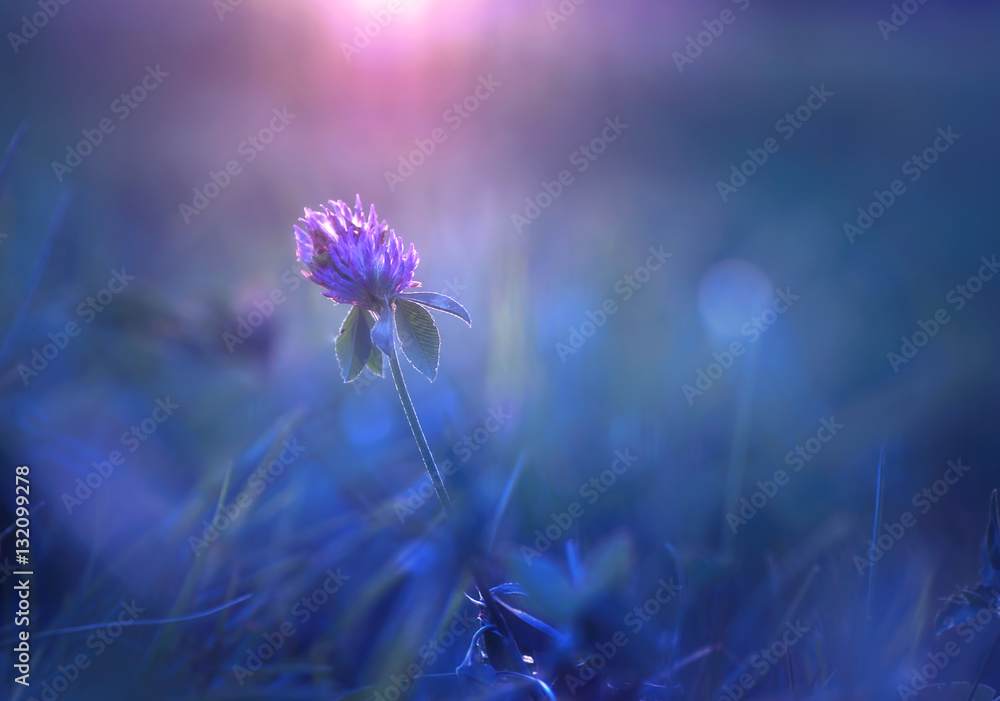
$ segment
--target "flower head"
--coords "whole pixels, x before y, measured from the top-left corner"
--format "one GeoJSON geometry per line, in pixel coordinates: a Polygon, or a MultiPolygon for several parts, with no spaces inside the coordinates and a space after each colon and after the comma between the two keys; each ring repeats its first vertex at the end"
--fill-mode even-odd
{"type": "Polygon", "coordinates": [[[471,324],[471,318],[463,306],[448,296],[433,292],[406,292],[419,284],[412,279],[419,259],[412,243],[407,251],[393,230],[378,220],[373,204],[366,219],[358,195],[353,213],[343,201],[331,201],[318,212],[305,208],[305,216],[299,219],[303,226],[294,226],[298,259],[305,267],[303,275],[326,290],[322,293],[337,302],[353,305],[341,328],[336,341],[336,351],[343,379],[352,382],[366,367],[381,376],[383,352],[395,364],[397,346],[417,370],[432,380],[438,371],[440,338],[436,325],[427,308],[449,313],[471,324]]]}
{"type": "Polygon", "coordinates": [[[359,195],[353,212],[344,201],[331,201],[317,212],[306,208],[304,217],[300,218],[301,226],[295,226],[298,260],[307,267],[303,272],[308,279],[326,289],[323,294],[338,302],[356,305],[379,315],[405,289],[420,286],[412,277],[420,258],[412,244],[404,251],[402,243],[385,221],[379,221],[373,204],[366,219],[359,195]]]}

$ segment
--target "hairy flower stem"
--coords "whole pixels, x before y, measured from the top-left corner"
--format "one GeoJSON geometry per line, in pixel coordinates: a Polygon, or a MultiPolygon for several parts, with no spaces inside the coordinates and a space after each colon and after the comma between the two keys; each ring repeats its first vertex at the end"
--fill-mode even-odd
{"type": "MultiPolygon", "coordinates": [[[[453,522],[454,508],[447,493],[441,476],[421,427],[414,407],[404,381],[397,354],[394,350],[388,357],[392,376],[405,413],[428,473],[440,502],[450,523],[453,522]]],[[[490,620],[504,639],[508,654],[519,673],[529,674],[523,659],[497,603],[488,586],[484,586],[485,579],[477,563],[473,562],[469,564],[473,581],[487,610],[490,620]]]]}

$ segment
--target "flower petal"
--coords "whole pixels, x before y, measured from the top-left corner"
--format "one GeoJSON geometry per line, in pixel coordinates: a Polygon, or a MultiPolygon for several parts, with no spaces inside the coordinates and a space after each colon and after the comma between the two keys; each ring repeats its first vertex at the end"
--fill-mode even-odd
{"type": "Polygon", "coordinates": [[[317,211],[307,209],[295,230],[298,260],[303,263],[310,280],[326,288],[329,296],[337,301],[356,304],[368,311],[379,313],[382,300],[391,298],[403,290],[415,286],[413,275],[419,259],[413,245],[404,253],[402,243],[385,221],[379,221],[374,204],[366,215],[358,195],[353,210],[345,202],[331,200],[317,211]]]}

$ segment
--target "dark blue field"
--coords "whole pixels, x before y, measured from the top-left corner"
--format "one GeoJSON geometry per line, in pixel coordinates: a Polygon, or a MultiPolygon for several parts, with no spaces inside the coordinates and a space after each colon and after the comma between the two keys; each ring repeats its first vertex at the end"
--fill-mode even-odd
{"type": "Polygon", "coordinates": [[[1000,680],[1000,472],[1000,131],[1000,6],[933,0],[821,3],[559,0],[9,0],[0,11],[0,288],[0,701],[307,699],[358,701],[572,699],[610,701],[994,701],[1000,680]]]}

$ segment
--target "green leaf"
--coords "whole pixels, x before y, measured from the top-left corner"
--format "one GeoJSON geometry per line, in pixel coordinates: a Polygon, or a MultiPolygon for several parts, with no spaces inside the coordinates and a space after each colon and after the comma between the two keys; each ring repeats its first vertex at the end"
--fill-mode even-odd
{"type": "Polygon", "coordinates": [[[367,366],[372,373],[379,377],[383,377],[383,353],[377,348],[373,347],[367,363],[367,366]]]}
{"type": "Polygon", "coordinates": [[[357,378],[362,371],[372,352],[372,345],[370,331],[370,322],[367,314],[359,311],[358,306],[353,306],[343,323],[335,343],[335,349],[341,371],[341,375],[345,382],[349,382],[357,378]]]}
{"type": "Polygon", "coordinates": [[[391,310],[386,310],[373,326],[371,330],[370,339],[377,349],[388,355],[395,353],[395,347],[396,331],[391,310]]]}
{"type": "Polygon", "coordinates": [[[448,296],[434,292],[411,292],[409,293],[402,293],[404,297],[425,306],[449,313],[463,320],[471,327],[471,318],[468,312],[460,303],[448,296]]]}
{"type": "Polygon", "coordinates": [[[440,351],[440,336],[433,319],[429,313],[417,303],[401,298],[396,301],[395,317],[396,327],[401,347],[406,357],[416,369],[432,381],[435,379],[439,363],[440,351]]]}
{"type": "MultiPolygon", "coordinates": [[[[383,377],[383,353],[375,346],[373,342],[370,356],[367,361],[367,368],[375,375],[379,377],[383,377]]],[[[368,317],[369,326],[373,326],[377,322],[377,318],[370,312],[367,311],[363,313],[368,317]]]]}

